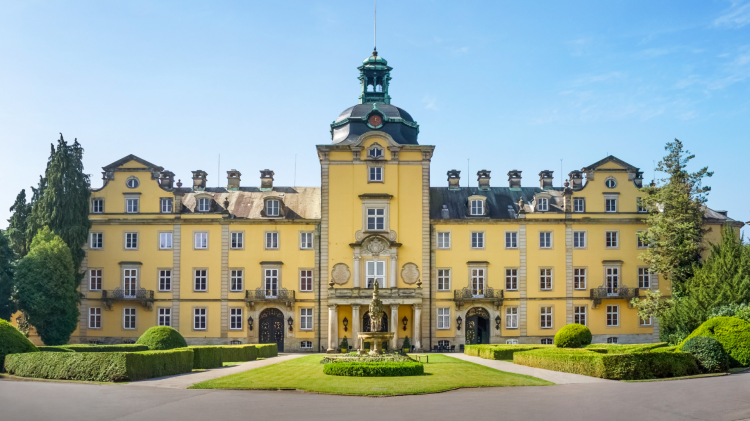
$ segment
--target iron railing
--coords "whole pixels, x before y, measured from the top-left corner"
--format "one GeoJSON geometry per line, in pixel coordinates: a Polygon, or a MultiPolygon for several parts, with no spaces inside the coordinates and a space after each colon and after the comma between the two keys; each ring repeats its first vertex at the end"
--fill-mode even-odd
{"type": "Polygon", "coordinates": [[[292,308],[295,301],[295,290],[287,290],[286,288],[270,289],[260,288],[260,287],[253,290],[246,290],[246,294],[245,299],[246,303],[249,307],[253,307],[255,303],[260,301],[265,302],[276,302],[285,304],[287,307],[292,308]]]}
{"type": "Polygon", "coordinates": [[[465,287],[458,290],[454,290],[454,300],[459,310],[465,301],[485,301],[492,302],[496,308],[500,308],[502,306],[504,298],[504,290],[501,289],[497,290],[491,287],[487,287],[482,290],[475,290],[469,287],[465,287]]]}
{"type": "Polygon", "coordinates": [[[605,286],[601,286],[597,288],[592,288],[590,291],[590,297],[593,302],[593,308],[597,308],[601,304],[602,300],[611,299],[626,300],[629,308],[632,308],[631,300],[639,295],[639,288],[623,287],[614,288],[605,286]]]}
{"type": "Polygon", "coordinates": [[[137,301],[144,307],[150,310],[154,301],[154,291],[142,288],[126,291],[120,287],[113,290],[102,290],[102,300],[108,310],[112,310],[112,307],[115,302],[124,301],[137,301]]]}

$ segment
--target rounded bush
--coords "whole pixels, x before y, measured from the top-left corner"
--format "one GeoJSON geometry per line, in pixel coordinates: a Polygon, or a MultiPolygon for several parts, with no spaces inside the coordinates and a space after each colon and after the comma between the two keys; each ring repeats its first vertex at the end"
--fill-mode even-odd
{"type": "Polygon", "coordinates": [[[178,331],[171,327],[165,326],[155,326],[148,329],[136,342],[136,344],[148,346],[150,350],[169,350],[171,349],[187,347],[187,343],[183,337],[178,331]]]}
{"type": "Polygon", "coordinates": [[[13,354],[31,352],[37,352],[38,350],[27,338],[10,323],[6,320],[0,319],[0,372],[4,371],[4,364],[5,356],[9,354],[13,354]]]}
{"type": "Polygon", "coordinates": [[[558,331],[554,338],[554,343],[557,347],[564,348],[580,348],[589,345],[592,340],[592,335],[589,329],[585,325],[575,324],[568,324],[558,331]]]}
{"type": "Polygon", "coordinates": [[[730,358],[730,364],[733,366],[750,366],[750,322],[734,317],[717,317],[708,320],[702,324],[687,337],[680,346],[681,350],[691,338],[699,336],[711,337],[717,340],[722,346],[730,358]]]}
{"type": "Polygon", "coordinates": [[[730,362],[729,356],[719,342],[715,338],[702,336],[698,336],[688,339],[682,347],[682,351],[689,353],[695,358],[703,372],[720,372],[725,371],[729,368],[730,362]]]}
{"type": "Polygon", "coordinates": [[[362,377],[382,377],[413,376],[424,374],[424,368],[423,364],[416,362],[336,362],[334,363],[328,363],[324,365],[324,374],[328,375],[362,377]]]}

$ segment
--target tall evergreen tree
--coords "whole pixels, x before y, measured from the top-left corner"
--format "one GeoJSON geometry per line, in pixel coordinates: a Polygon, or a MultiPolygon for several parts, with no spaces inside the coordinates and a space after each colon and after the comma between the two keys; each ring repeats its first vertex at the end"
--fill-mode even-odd
{"type": "Polygon", "coordinates": [[[10,211],[14,213],[8,221],[9,224],[7,232],[10,242],[10,246],[17,255],[20,258],[26,255],[28,251],[29,240],[27,242],[27,237],[28,219],[31,213],[32,205],[26,202],[26,193],[24,188],[17,196],[15,203],[11,206],[10,211]]]}
{"type": "Polygon", "coordinates": [[[692,276],[694,263],[698,262],[704,247],[703,240],[706,230],[703,225],[705,206],[710,187],[702,185],[703,178],[712,176],[714,172],[709,172],[707,166],[693,173],[687,171],[687,165],[696,156],[683,149],[683,143],[677,139],[673,142],[668,142],[665,148],[669,153],[659,162],[657,170],[667,173],[668,177],[660,180],[661,186],[651,185],[642,189],[647,195],[643,199],[643,205],[649,210],[648,229],[640,235],[652,246],[639,256],[653,271],[667,276],[671,281],[674,294],[679,297],[684,291],[684,283],[692,276]]]}
{"type": "Polygon", "coordinates": [[[35,327],[45,345],[57,345],[66,344],[77,327],[79,312],[78,304],[79,296],[77,289],[78,283],[70,249],[60,236],[54,234],[49,227],[45,227],[33,238],[29,252],[17,265],[15,276],[15,284],[18,303],[28,317],[29,324],[35,327]]]}
{"type": "Polygon", "coordinates": [[[16,306],[12,296],[14,287],[13,266],[13,262],[15,259],[7,234],[2,230],[0,230],[0,319],[9,320],[16,310],[16,306]]]}

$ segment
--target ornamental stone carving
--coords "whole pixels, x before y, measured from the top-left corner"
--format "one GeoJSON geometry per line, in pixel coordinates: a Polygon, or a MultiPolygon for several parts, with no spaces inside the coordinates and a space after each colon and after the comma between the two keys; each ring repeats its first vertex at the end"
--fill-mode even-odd
{"type": "Polygon", "coordinates": [[[406,263],[402,268],[401,274],[403,281],[407,284],[412,284],[416,283],[419,279],[419,271],[417,266],[413,263],[406,263]]]}
{"type": "Polygon", "coordinates": [[[374,256],[378,256],[387,246],[383,240],[379,238],[373,238],[367,245],[367,250],[374,256]]]}
{"type": "Polygon", "coordinates": [[[343,263],[338,263],[333,266],[332,275],[332,280],[334,284],[342,285],[348,282],[350,276],[350,272],[348,266],[343,263]]]}

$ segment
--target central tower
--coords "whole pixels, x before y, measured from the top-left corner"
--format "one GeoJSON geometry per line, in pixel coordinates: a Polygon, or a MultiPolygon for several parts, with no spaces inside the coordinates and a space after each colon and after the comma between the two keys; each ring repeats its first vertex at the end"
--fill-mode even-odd
{"type": "Polygon", "coordinates": [[[357,69],[361,71],[359,78],[362,90],[359,98],[360,104],[375,103],[379,103],[390,104],[391,97],[388,93],[389,83],[391,79],[390,72],[393,69],[387,65],[387,61],[383,58],[379,56],[376,48],[370,57],[364,60],[362,65],[357,69]]]}

